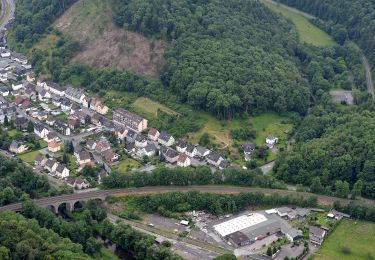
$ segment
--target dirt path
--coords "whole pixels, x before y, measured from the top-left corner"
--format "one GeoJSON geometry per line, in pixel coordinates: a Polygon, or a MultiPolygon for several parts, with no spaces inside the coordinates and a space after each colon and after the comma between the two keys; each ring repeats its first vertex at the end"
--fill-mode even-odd
{"type": "Polygon", "coordinates": [[[375,96],[374,89],[372,78],[371,69],[367,59],[364,55],[362,58],[364,68],[365,68],[366,77],[366,81],[368,92],[372,97],[374,100],[375,96]]]}

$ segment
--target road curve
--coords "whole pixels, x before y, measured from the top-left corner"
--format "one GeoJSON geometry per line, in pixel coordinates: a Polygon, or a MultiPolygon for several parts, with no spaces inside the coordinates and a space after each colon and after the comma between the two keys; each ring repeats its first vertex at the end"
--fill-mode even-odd
{"type": "MultiPolygon", "coordinates": [[[[284,190],[260,188],[241,187],[229,186],[156,186],[154,187],[130,188],[123,189],[103,190],[92,191],[84,193],[77,193],[45,198],[37,199],[33,200],[36,205],[43,207],[54,204],[61,203],[68,201],[75,201],[99,198],[110,196],[120,197],[121,196],[137,195],[158,194],[169,192],[186,192],[196,190],[196,191],[220,194],[237,194],[241,192],[259,192],[267,195],[276,194],[283,196],[290,195],[290,196],[306,198],[312,196],[316,196],[320,205],[332,205],[335,201],[339,201],[343,204],[347,204],[352,200],[320,195],[304,192],[300,192],[288,190],[284,190]]],[[[22,203],[16,203],[1,207],[0,208],[0,212],[7,210],[18,211],[22,209],[22,203]]],[[[371,200],[356,200],[356,202],[369,205],[375,205],[375,201],[371,200]]]]}
{"type": "Polygon", "coordinates": [[[14,0],[1,0],[1,4],[0,21],[0,31],[2,31],[6,29],[6,27],[10,21],[10,20],[14,18],[15,9],[15,5],[14,0]]]}

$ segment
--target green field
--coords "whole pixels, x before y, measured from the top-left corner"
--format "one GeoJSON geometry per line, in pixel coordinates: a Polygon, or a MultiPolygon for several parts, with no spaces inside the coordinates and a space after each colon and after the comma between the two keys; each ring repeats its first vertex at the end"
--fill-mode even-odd
{"type": "Polygon", "coordinates": [[[132,169],[137,168],[140,166],[139,162],[131,158],[127,158],[122,160],[114,167],[113,171],[114,170],[120,173],[125,173],[132,169]]]}
{"type": "Polygon", "coordinates": [[[374,259],[375,255],[375,223],[367,222],[363,221],[343,220],[337,227],[328,237],[319,250],[314,255],[314,259],[324,260],[361,259],[374,259]],[[349,250],[349,253],[344,253],[342,249],[346,246],[349,250]]]}
{"type": "Polygon", "coordinates": [[[18,130],[14,129],[8,131],[8,136],[12,138],[19,134],[22,134],[22,132],[18,130]]]}
{"type": "Polygon", "coordinates": [[[16,156],[23,161],[24,161],[33,165],[34,165],[35,159],[38,155],[40,155],[39,151],[34,151],[30,152],[16,156]]]}
{"type": "Polygon", "coordinates": [[[131,105],[134,110],[135,111],[140,113],[147,117],[157,117],[157,114],[158,110],[159,110],[171,115],[178,115],[179,113],[163,105],[148,98],[142,97],[137,99],[136,99],[132,105],[131,105]]]}
{"type": "Polygon", "coordinates": [[[335,44],[332,38],[326,33],[311,23],[308,18],[307,18],[300,13],[294,11],[287,8],[280,4],[275,3],[268,0],[262,0],[260,1],[274,11],[280,13],[287,18],[291,20],[295,25],[299,34],[300,40],[302,42],[315,45],[316,46],[326,46],[335,44]]]}

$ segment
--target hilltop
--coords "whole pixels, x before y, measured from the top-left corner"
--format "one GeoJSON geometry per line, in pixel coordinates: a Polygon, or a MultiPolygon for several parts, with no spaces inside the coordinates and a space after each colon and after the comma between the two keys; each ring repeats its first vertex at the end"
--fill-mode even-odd
{"type": "Polygon", "coordinates": [[[158,76],[158,70],[162,57],[164,53],[165,45],[162,41],[150,39],[145,37],[140,34],[115,26],[112,20],[112,11],[109,1],[92,0],[90,1],[79,0],[74,4],[60,17],[54,22],[54,27],[81,43],[84,48],[72,58],[71,63],[81,63],[100,68],[116,68],[129,70],[138,74],[154,78],[158,76]]]}

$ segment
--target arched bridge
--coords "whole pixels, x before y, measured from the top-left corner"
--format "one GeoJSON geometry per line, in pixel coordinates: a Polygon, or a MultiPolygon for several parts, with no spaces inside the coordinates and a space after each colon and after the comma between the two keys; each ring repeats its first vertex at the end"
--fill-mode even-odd
{"type": "MultiPolygon", "coordinates": [[[[341,199],[334,197],[313,194],[305,192],[299,192],[287,190],[283,190],[260,188],[239,187],[229,186],[183,186],[179,187],[173,186],[156,186],[154,187],[130,188],[123,189],[101,190],[70,194],[33,200],[36,205],[40,207],[49,208],[57,213],[60,206],[64,204],[68,210],[73,210],[77,202],[84,202],[95,199],[100,200],[105,200],[106,197],[111,196],[143,195],[146,194],[156,194],[168,192],[173,192],[177,191],[182,192],[186,192],[194,190],[204,192],[223,194],[237,194],[241,192],[259,192],[267,194],[278,194],[284,196],[288,195],[306,198],[310,196],[316,196],[320,205],[331,205],[336,201],[340,201],[343,205],[348,203],[352,200],[345,199],[341,199]]],[[[0,212],[8,210],[13,211],[22,211],[22,203],[16,203],[1,207],[0,208],[0,212]]],[[[370,205],[375,205],[375,200],[362,200],[358,202],[370,205]]]]}

